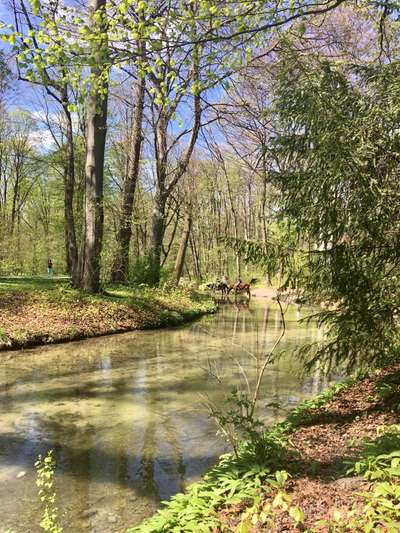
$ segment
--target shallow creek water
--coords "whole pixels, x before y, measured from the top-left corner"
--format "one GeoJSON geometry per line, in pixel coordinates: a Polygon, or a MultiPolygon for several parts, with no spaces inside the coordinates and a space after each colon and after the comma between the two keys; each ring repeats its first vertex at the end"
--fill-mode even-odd
{"type": "MultiPolygon", "coordinates": [[[[57,461],[56,481],[58,502],[65,532],[121,532],[150,515],[159,507],[160,499],[167,498],[199,478],[227,448],[216,434],[216,429],[204,406],[204,394],[219,406],[233,386],[243,381],[243,368],[253,379],[258,359],[271,348],[281,328],[280,314],[276,305],[261,299],[246,305],[222,305],[218,313],[181,328],[129,333],[17,352],[0,352],[0,533],[9,529],[14,533],[38,532],[41,513],[35,483],[34,463],[38,455],[54,448],[57,461]]],[[[314,324],[298,323],[297,319],[305,314],[292,306],[286,312],[287,332],[280,346],[287,353],[266,370],[262,392],[261,407],[272,400],[291,406],[321,391],[328,384],[317,374],[303,376],[300,364],[289,354],[292,348],[305,342],[315,340],[320,334],[314,324]]],[[[261,413],[268,422],[282,416],[282,412],[264,406],[261,413]]]]}

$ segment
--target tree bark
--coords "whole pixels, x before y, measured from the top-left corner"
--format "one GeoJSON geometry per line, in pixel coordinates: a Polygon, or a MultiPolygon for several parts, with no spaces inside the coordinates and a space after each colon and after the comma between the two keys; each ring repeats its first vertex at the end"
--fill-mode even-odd
{"type": "Polygon", "coordinates": [[[191,206],[188,204],[185,215],[184,227],[178,252],[175,264],[175,270],[176,284],[178,285],[182,275],[185,259],[187,247],[189,240],[192,224],[192,219],[191,206]]]}
{"type": "Polygon", "coordinates": [[[167,137],[168,120],[163,110],[161,110],[155,133],[156,172],[156,189],[152,219],[152,240],[150,254],[150,280],[152,284],[158,285],[160,280],[161,260],[161,251],[165,228],[165,221],[166,189],[167,167],[168,158],[167,137]]]}
{"type": "MultiPolygon", "coordinates": [[[[178,204],[173,211],[173,213],[168,221],[166,221],[165,232],[174,219],[173,225],[174,223],[173,227],[169,241],[167,247],[162,244],[162,251],[164,256],[161,263],[161,267],[163,267],[167,260],[173,244],[175,239],[176,232],[178,228],[179,222],[180,207],[178,204]]],[[[166,216],[168,217],[168,213],[166,216]]]]}
{"type": "Polygon", "coordinates": [[[67,271],[71,276],[72,285],[76,288],[79,284],[78,246],[77,245],[74,218],[74,211],[73,206],[75,186],[75,161],[72,120],[71,114],[68,108],[68,97],[67,88],[65,88],[62,99],[64,112],[66,119],[66,149],[64,169],[64,205],[66,261],[67,271]]]}
{"type": "Polygon", "coordinates": [[[191,247],[195,277],[198,279],[202,279],[200,264],[199,255],[196,246],[195,240],[193,236],[193,234],[189,234],[189,239],[191,247]]]}
{"type": "Polygon", "coordinates": [[[127,283],[129,272],[129,251],[132,232],[132,217],[135,192],[139,172],[142,141],[142,128],[145,92],[145,78],[141,77],[138,81],[134,88],[134,98],[136,105],[132,120],[128,153],[127,173],[123,184],[121,214],[119,223],[119,227],[116,238],[117,242],[117,248],[113,262],[111,276],[111,281],[115,283],[127,283]]]}
{"type": "Polygon", "coordinates": [[[154,285],[158,285],[160,280],[161,264],[161,254],[165,228],[165,201],[160,194],[156,194],[152,220],[152,241],[150,261],[151,274],[151,281],[154,285]]]}
{"type": "MultiPolygon", "coordinates": [[[[100,89],[92,86],[87,99],[87,128],[85,172],[85,220],[82,269],[80,288],[92,294],[100,291],[100,261],[102,248],[103,228],[104,216],[103,197],[104,158],[107,121],[108,82],[105,78],[100,89]]],[[[99,42],[94,41],[93,62],[91,69],[91,75],[95,81],[104,76],[107,51],[107,45],[105,13],[105,6],[106,0],[90,0],[89,6],[93,13],[102,11],[104,15],[99,30],[103,35],[99,42]]]]}

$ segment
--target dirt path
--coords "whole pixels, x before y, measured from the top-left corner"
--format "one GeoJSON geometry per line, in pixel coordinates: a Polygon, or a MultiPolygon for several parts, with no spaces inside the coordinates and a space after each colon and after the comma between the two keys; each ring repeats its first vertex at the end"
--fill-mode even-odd
{"type": "Polygon", "coordinates": [[[271,299],[275,297],[277,293],[277,289],[273,287],[259,287],[255,288],[251,288],[251,294],[253,297],[262,298],[266,298],[271,299]]]}

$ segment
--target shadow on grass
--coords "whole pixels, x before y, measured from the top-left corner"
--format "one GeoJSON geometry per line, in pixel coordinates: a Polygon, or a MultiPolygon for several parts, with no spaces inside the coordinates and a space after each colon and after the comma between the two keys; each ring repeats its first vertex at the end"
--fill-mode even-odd
{"type": "Polygon", "coordinates": [[[68,276],[40,277],[41,276],[24,277],[0,276],[0,291],[17,291],[40,290],[50,290],[60,286],[69,286],[70,282],[70,278],[68,276]]]}

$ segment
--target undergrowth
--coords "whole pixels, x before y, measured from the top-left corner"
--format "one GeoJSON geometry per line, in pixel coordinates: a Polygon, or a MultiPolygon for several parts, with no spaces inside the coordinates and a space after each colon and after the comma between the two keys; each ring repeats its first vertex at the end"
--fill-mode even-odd
{"type": "MultiPolygon", "coordinates": [[[[293,503],[294,497],[288,491],[287,482],[291,476],[286,470],[281,470],[266,478],[263,484],[263,494],[256,494],[251,504],[241,513],[239,522],[234,529],[235,533],[248,533],[255,525],[257,531],[274,532],[280,531],[276,524],[277,516],[284,514],[291,531],[303,531],[307,533],[397,533],[400,529],[400,425],[379,428],[379,435],[376,439],[366,440],[358,461],[354,462],[348,470],[348,474],[361,475],[368,481],[373,482],[369,489],[359,494],[361,500],[348,511],[344,512],[334,508],[330,512],[330,517],[316,520],[311,528],[304,525],[307,510],[293,503]]],[[[232,531],[221,526],[219,531],[232,531]]],[[[151,529],[147,531],[157,532],[159,529],[151,529]]],[[[184,529],[175,531],[187,531],[184,529]]]]}

